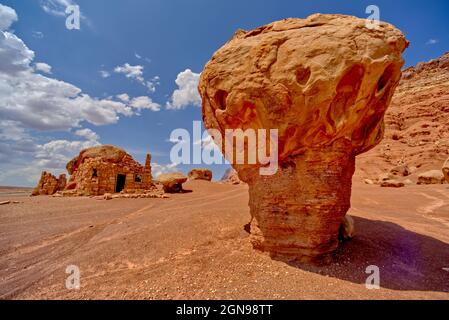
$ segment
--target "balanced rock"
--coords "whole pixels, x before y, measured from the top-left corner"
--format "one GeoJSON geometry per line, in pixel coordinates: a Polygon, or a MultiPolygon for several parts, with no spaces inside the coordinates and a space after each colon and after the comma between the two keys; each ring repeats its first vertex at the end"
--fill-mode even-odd
{"type": "Polygon", "coordinates": [[[418,176],[418,184],[422,185],[423,184],[443,184],[445,181],[445,177],[442,171],[438,170],[431,170],[426,172],[422,173],[418,176]]]}
{"type": "Polygon", "coordinates": [[[188,174],[188,178],[191,180],[204,180],[211,181],[212,179],[212,171],[208,169],[192,169],[188,174]]]}
{"type": "MultiPolygon", "coordinates": [[[[226,136],[226,129],[259,130],[277,129],[278,170],[273,175],[261,175],[259,170],[266,167],[266,163],[234,163],[223,145],[216,142],[238,173],[240,178],[249,185],[249,203],[252,219],[250,239],[254,247],[275,256],[306,261],[330,254],[337,248],[339,231],[343,218],[350,207],[351,185],[356,156],[376,146],[383,137],[384,128],[383,117],[401,76],[402,53],[409,44],[403,34],[393,26],[383,22],[375,29],[366,28],[366,20],[350,16],[316,14],[304,19],[287,19],[269,24],[248,32],[240,30],[221,48],[215,53],[202,72],[199,85],[205,127],[226,136]]],[[[249,143],[238,149],[235,143],[232,150],[235,157],[256,152],[248,149],[249,143]]],[[[271,155],[271,145],[267,154],[271,155]]]]}
{"type": "Polygon", "coordinates": [[[177,193],[183,191],[182,184],[185,183],[188,179],[189,178],[180,173],[168,173],[166,174],[162,174],[158,176],[157,181],[163,185],[163,188],[166,193],[177,193]]]}

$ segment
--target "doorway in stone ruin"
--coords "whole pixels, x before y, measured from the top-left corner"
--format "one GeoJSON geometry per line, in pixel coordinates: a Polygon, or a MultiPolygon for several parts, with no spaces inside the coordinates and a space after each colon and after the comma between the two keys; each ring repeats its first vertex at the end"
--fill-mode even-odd
{"type": "Polygon", "coordinates": [[[117,175],[116,184],[116,190],[115,190],[117,193],[122,191],[124,188],[125,187],[126,175],[120,174],[117,175]]]}

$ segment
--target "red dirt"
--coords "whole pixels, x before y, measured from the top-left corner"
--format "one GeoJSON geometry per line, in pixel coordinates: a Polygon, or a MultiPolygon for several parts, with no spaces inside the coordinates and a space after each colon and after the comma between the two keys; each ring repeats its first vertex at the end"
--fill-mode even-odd
{"type": "Polygon", "coordinates": [[[100,201],[88,198],[20,197],[0,196],[0,200],[20,201],[20,203],[0,206],[0,298],[27,299],[223,299],[449,299],[449,272],[442,268],[449,268],[449,185],[409,186],[398,190],[354,183],[351,214],[356,222],[357,236],[353,241],[341,244],[330,265],[322,266],[308,266],[274,260],[268,256],[252,249],[243,227],[249,220],[247,187],[196,181],[185,185],[194,192],[174,195],[167,199],[116,199],[109,201],[100,201]],[[66,267],[71,264],[79,266],[81,273],[81,290],[65,289],[66,267]],[[380,290],[367,290],[365,268],[370,265],[377,265],[380,269],[380,290]]]}

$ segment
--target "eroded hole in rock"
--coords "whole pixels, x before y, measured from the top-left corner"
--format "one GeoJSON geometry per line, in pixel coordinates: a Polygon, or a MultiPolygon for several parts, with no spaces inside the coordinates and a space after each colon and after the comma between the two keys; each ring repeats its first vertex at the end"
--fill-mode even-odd
{"type": "Polygon", "coordinates": [[[394,70],[394,65],[389,65],[385,70],[378,82],[377,89],[378,92],[382,91],[387,85],[389,82],[393,74],[394,70]]]}
{"type": "Polygon", "coordinates": [[[220,110],[225,110],[226,108],[226,101],[228,94],[226,91],[222,90],[218,90],[215,95],[214,99],[216,104],[220,110]]]}
{"type": "Polygon", "coordinates": [[[332,102],[329,109],[328,119],[333,127],[338,127],[346,113],[348,109],[352,107],[356,102],[363,78],[364,74],[364,66],[356,64],[349,69],[341,79],[337,87],[337,93],[332,102]]]}
{"type": "Polygon", "coordinates": [[[304,85],[307,84],[308,80],[310,79],[311,73],[310,69],[309,67],[305,68],[303,66],[299,66],[297,70],[296,71],[296,80],[300,85],[304,85]]]}

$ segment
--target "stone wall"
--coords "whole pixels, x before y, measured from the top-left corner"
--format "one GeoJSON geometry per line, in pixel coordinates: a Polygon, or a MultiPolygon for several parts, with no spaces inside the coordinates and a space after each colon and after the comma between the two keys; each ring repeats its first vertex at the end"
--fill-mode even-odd
{"type": "Polygon", "coordinates": [[[32,193],[33,196],[42,195],[52,195],[59,191],[64,190],[66,183],[66,174],[61,174],[58,178],[50,173],[43,171],[40,179],[36,187],[32,193]]]}
{"type": "Polygon", "coordinates": [[[130,155],[126,154],[120,162],[116,163],[112,163],[100,158],[86,158],[73,173],[71,177],[67,188],[68,190],[75,189],[79,195],[102,195],[106,193],[116,193],[118,175],[125,175],[125,182],[123,190],[126,193],[152,189],[153,186],[150,166],[143,166],[133,159],[130,155]]]}

